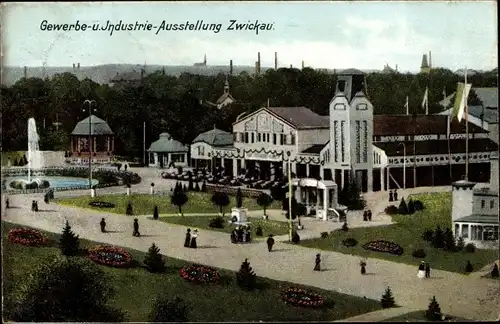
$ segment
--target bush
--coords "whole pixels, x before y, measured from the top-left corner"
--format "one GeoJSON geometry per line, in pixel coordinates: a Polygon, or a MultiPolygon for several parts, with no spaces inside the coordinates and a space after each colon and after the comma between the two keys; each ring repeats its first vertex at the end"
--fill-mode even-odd
{"type": "Polygon", "coordinates": [[[383,295],[382,294],[381,304],[383,308],[390,308],[395,306],[395,301],[391,291],[389,287],[388,287],[383,295]]]}
{"type": "Polygon", "coordinates": [[[433,296],[426,312],[425,317],[430,321],[440,321],[442,316],[440,307],[435,297],[436,296],[433,296]]]}
{"type": "Polygon", "coordinates": [[[434,232],[432,242],[432,246],[435,248],[443,248],[444,246],[444,234],[439,225],[438,225],[435,231],[434,232]]]}
{"type": "Polygon", "coordinates": [[[447,227],[443,235],[444,240],[443,244],[444,242],[443,250],[451,252],[456,251],[456,243],[452,231],[448,228],[447,227]]]}
{"type": "Polygon", "coordinates": [[[149,318],[150,322],[188,322],[188,312],[187,307],[183,300],[179,297],[175,297],[175,299],[169,299],[169,295],[165,294],[160,294],[156,299],[153,307],[150,314],[149,318]]]}
{"type": "Polygon", "coordinates": [[[242,264],[239,271],[236,273],[236,277],[237,283],[242,289],[249,290],[249,291],[255,289],[256,285],[256,275],[253,271],[247,259],[245,259],[245,260],[242,264]]]}
{"type": "Polygon", "coordinates": [[[256,236],[262,237],[263,235],[263,230],[261,226],[259,225],[256,229],[256,236]]]}
{"type": "Polygon", "coordinates": [[[348,222],[344,222],[343,226],[342,226],[341,230],[347,232],[349,229],[347,223],[348,222]]]}
{"type": "Polygon", "coordinates": [[[160,249],[153,243],[151,247],[149,249],[145,257],[144,262],[146,266],[147,271],[151,272],[152,273],[161,273],[165,271],[166,270],[165,263],[161,254],[160,253],[160,249]]]}
{"type": "Polygon", "coordinates": [[[476,249],[475,245],[472,243],[467,243],[469,244],[465,245],[465,252],[470,253],[474,253],[476,249]]]}
{"type": "Polygon", "coordinates": [[[344,246],[349,247],[353,247],[357,245],[358,241],[356,239],[352,238],[348,238],[344,240],[343,239],[342,243],[344,246]]]}
{"type": "Polygon", "coordinates": [[[179,210],[179,214],[183,215],[182,212],[182,206],[186,204],[188,202],[188,198],[187,194],[183,191],[181,186],[180,185],[175,187],[171,198],[171,203],[176,206],[177,206],[179,210]]]}
{"type": "Polygon", "coordinates": [[[469,262],[471,261],[467,261],[467,263],[465,267],[465,271],[466,273],[470,273],[473,272],[473,267],[471,263],[469,262]]]}
{"type": "Polygon", "coordinates": [[[407,206],[408,208],[408,214],[412,215],[413,214],[415,213],[415,209],[413,200],[410,197],[410,199],[407,206]]]}
{"type": "Polygon", "coordinates": [[[22,296],[10,314],[9,319],[18,322],[120,322],[124,320],[124,315],[121,311],[108,306],[108,300],[115,294],[109,282],[108,274],[87,259],[73,258],[63,258],[57,257],[41,264],[26,278],[27,282],[23,286],[22,296]]]}
{"type": "Polygon", "coordinates": [[[73,233],[70,226],[68,221],[66,221],[66,224],[63,230],[63,232],[60,238],[59,245],[62,254],[66,256],[74,256],[78,254],[79,250],[79,237],[73,233]]]}
{"type": "Polygon", "coordinates": [[[420,200],[416,200],[414,203],[414,208],[415,212],[419,211],[424,210],[424,206],[422,202],[420,200]]]}
{"type": "Polygon", "coordinates": [[[224,215],[223,208],[224,207],[229,205],[230,203],[230,198],[228,194],[224,192],[221,192],[218,191],[214,192],[211,199],[212,203],[219,207],[220,211],[221,214],[224,215]]]}
{"type": "Polygon", "coordinates": [[[327,238],[328,236],[328,232],[321,232],[321,238],[327,238]]]}
{"type": "Polygon", "coordinates": [[[417,249],[412,252],[412,256],[415,258],[425,258],[426,256],[426,254],[424,250],[422,249],[417,249]]]}
{"type": "Polygon", "coordinates": [[[463,237],[460,236],[457,241],[456,244],[456,250],[458,251],[462,251],[464,249],[465,245],[465,243],[463,237]]]}
{"type": "Polygon", "coordinates": [[[384,210],[387,215],[394,215],[398,214],[398,208],[396,206],[392,205],[388,206],[384,210]]]}
{"type": "Polygon", "coordinates": [[[133,210],[132,203],[130,202],[128,202],[126,210],[126,215],[131,216],[133,215],[133,210]]]}
{"type": "Polygon", "coordinates": [[[224,228],[225,224],[225,221],[223,217],[221,216],[217,216],[215,217],[210,219],[209,223],[209,227],[214,228],[220,228],[218,229],[224,228]]]}
{"type": "Polygon", "coordinates": [[[158,206],[155,205],[154,207],[153,218],[154,219],[156,220],[160,218],[159,217],[158,206]]]}
{"type": "Polygon", "coordinates": [[[404,199],[405,198],[401,198],[401,201],[398,208],[398,213],[402,215],[407,215],[408,213],[408,207],[404,199]]]}
{"type": "Polygon", "coordinates": [[[300,237],[296,230],[292,231],[292,243],[297,244],[301,243],[300,242],[300,237]]]}
{"type": "Polygon", "coordinates": [[[433,239],[434,235],[434,231],[432,230],[425,230],[422,235],[423,240],[428,241],[426,242],[431,242],[433,239]]]}
{"type": "Polygon", "coordinates": [[[491,277],[494,278],[498,278],[499,276],[499,269],[497,264],[495,263],[491,272],[491,277]]]}

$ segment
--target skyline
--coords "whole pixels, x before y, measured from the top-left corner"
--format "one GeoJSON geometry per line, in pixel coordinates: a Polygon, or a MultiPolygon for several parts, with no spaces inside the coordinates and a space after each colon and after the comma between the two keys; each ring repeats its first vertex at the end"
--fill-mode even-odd
{"type": "Polygon", "coordinates": [[[2,3],[3,38],[2,51],[4,66],[72,66],[73,62],[85,66],[112,64],[189,65],[202,61],[206,53],[208,65],[227,65],[232,58],[234,66],[253,66],[260,51],[262,67],[274,67],[274,53],[278,52],[278,67],[301,66],[302,61],[309,67],[333,69],[337,68],[382,69],[386,64],[403,72],[419,71],[422,55],[432,51],[432,66],[454,70],[466,68],[481,70],[490,70],[497,67],[497,42],[496,3],[492,1],[476,2],[399,2],[371,3],[363,2],[213,3],[94,3],[2,3]],[[50,24],[88,24],[87,31],[41,31],[40,27],[43,20],[50,24]],[[151,30],[119,31],[92,31],[92,26],[101,30],[108,20],[114,24],[118,23],[149,26],[151,30]],[[195,24],[200,20],[213,30],[206,31],[176,31],[158,30],[171,24],[195,24]],[[237,20],[233,25],[257,21],[269,25],[271,30],[259,30],[258,34],[253,30],[227,30],[231,20],[237,20]]]}

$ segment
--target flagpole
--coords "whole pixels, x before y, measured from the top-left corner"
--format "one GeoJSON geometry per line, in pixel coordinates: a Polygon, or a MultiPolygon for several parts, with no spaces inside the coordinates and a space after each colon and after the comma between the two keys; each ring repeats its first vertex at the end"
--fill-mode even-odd
{"type": "MultiPolygon", "coordinates": [[[[468,180],[468,170],[469,154],[468,139],[469,141],[468,122],[468,107],[467,103],[468,95],[464,100],[464,108],[466,127],[466,150],[465,171],[465,180],[468,180]]],[[[465,92],[467,88],[467,68],[466,66],[464,76],[465,80],[465,84],[464,88],[465,92]]]]}
{"type": "Polygon", "coordinates": [[[428,115],[428,100],[429,102],[428,98],[429,94],[428,91],[428,87],[426,90],[427,97],[426,100],[426,115],[428,115]]]}
{"type": "Polygon", "coordinates": [[[409,99],[407,95],[406,98],[406,115],[409,115],[409,99]]]}
{"type": "MultiPolygon", "coordinates": [[[[447,121],[448,121],[447,126],[447,137],[448,151],[449,171],[450,175],[450,179],[451,183],[453,181],[452,172],[451,151],[451,144],[450,140],[451,134],[451,130],[452,114],[453,108],[449,108],[449,111],[447,121]]],[[[446,92],[446,86],[443,91],[445,108],[447,107],[446,104],[446,97],[447,99],[446,92]]]]}

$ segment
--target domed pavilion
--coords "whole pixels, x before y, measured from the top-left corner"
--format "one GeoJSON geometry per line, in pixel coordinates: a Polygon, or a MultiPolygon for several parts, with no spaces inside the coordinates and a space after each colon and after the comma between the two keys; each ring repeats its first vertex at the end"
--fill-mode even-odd
{"type": "Polygon", "coordinates": [[[70,161],[73,163],[84,164],[89,162],[89,152],[92,156],[92,163],[110,163],[113,155],[114,147],[114,133],[106,122],[102,119],[93,115],[92,115],[77,123],[77,124],[71,134],[71,153],[70,161]]]}

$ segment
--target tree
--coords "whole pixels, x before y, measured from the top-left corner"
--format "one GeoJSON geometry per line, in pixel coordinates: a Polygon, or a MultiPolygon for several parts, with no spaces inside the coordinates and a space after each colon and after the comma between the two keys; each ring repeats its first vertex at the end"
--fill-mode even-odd
{"type": "Polygon", "coordinates": [[[237,202],[236,207],[238,208],[242,208],[243,202],[243,197],[242,193],[241,188],[238,188],[236,196],[236,200],[237,202]]]}
{"type": "Polygon", "coordinates": [[[60,236],[59,246],[62,254],[66,256],[74,256],[78,254],[79,250],[79,236],[75,235],[71,229],[71,226],[70,226],[68,221],[66,221],[66,224],[63,230],[61,237],[60,236]]]}
{"type": "Polygon", "coordinates": [[[432,241],[432,246],[435,248],[442,248],[444,245],[444,235],[439,225],[438,225],[434,232],[433,238],[432,241]]]}
{"type": "Polygon", "coordinates": [[[188,322],[188,310],[187,306],[183,300],[179,297],[175,297],[174,299],[169,299],[169,296],[166,294],[160,294],[156,299],[153,307],[150,314],[149,319],[152,322],[188,322]]]}
{"type": "Polygon", "coordinates": [[[257,204],[263,208],[264,214],[265,216],[266,214],[266,210],[268,206],[272,203],[273,199],[272,197],[264,192],[262,192],[257,198],[257,204]]]}
{"type": "Polygon", "coordinates": [[[251,290],[255,289],[256,285],[256,276],[251,267],[247,259],[245,259],[245,260],[242,264],[239,271],[236,274],[237,284],[242,288],[250,291],[251,290]]]}
{"type": "Polygon", "coordinates": [[[382,295],[381,304],[383,308],[391,308],[395,306],[395,301],[391,290],[389,286],[385,291],[386,292],[382,295]]]}
{"type": "Polygon", "coordinates": [[[440,321],[442,317],[441,310],[439,305],[435,297],[434,295],[431,300],[425,315],[428,321],[440,321]]]}
{"type": "Polygon", "coordinates": [[[473,271],[473,267],[470,261],[468,260],[466,265],[465,268],[465,272],[468,273],[474,272],[473,271]]]}
{"type": "Polygon", "coordinates": [[[200,191],[200,187],[198,182],[196,182],[195,189],[196,192],[199,192],[200,191]]]}
{"type": "Polygon", "coordinates": [[[183,217],[182,209],[182,205],[183,207],[188,201],[188,197],[186,193],[181,189],[183,188],[179,186],[179,188],[175,188],[173,193],[171,197],[171,203],[176,206],[177,206],[179,210],[179,215],[180,213],[183,217]]]}
{"type": "Polygon", "coordinates": [[[443,246],[444,250],[452,252],[456,250],[456,244],[455,239],[452,232],[449,228],[446,228],[443,235],[443,246]]]}
{"type": "Polygon", "coordinates": [[[165,271],[166,270],[165,263],[161,254],[160,253],[160,249],[153,243],[151,247],[149,249],[145,257],[144,262],[146,266],[147,271],[151,272],[152,273],[161,273],[165,271]]]}
{"type": "Polygon", "coordinates": [[[22,287],[21,297],[19,302],[14,308],[10,316],[11,320],[19,322],[120,322],[124,320],[124,314],[119,310],[108,305],[108,302],[115,292],[109,282],[108,274],[87,259],[71,258],[62,258],[58,257],[43,263],[34,269],[31,276],[26,277],[27,282],[22,287]]]}
{"type": "Polygon", "coordinates": [[[223,207],[225,207],[229,205],[230,203],[230,199],[227,193],[218,191],[217,191],[215,192],[214,192],[211,199],[213,204],[214,204],[220,208],[220,212],[224,217],[223,207]]]}
{"type": "MultiPolygon", "coordinates": [[[[297,202],[295,198],[296,197],[292,197],[292,212],[291,219],[294,220],[296,219],[298,214],[296,213],[298,212],[297,207],[296,209],[298,203],[297,202]]],[[[282,207],[286,212],[285,217],[288,219],[290,219],[289,205],[289,200],[290,199],[286,198],[282,200],[283,205],[282,207]]]]}
{"type": "Polygon", "coordinates": [[[402,215],[405,215],[409,213],[409,211],[406,203],[404,199],[405,198],[402,198],[399,205],[398,209],[398,213],[402,215]]]}
{"type": "Polygon", "coordinates": [[[414,202],[410,197],[410,199],[407,206],[408,208],[408,214],[412,215],[413,214],[415,213],[415,207],[414,202]]]}
{"type": "Polygon", "coordinates": [[[159,217],[158,206],[155,205],[154,207],[153,218],[154,219],[156,220],[160,218],[159,217]]]}

